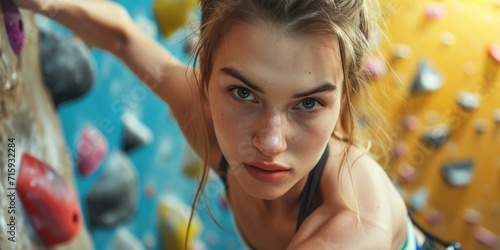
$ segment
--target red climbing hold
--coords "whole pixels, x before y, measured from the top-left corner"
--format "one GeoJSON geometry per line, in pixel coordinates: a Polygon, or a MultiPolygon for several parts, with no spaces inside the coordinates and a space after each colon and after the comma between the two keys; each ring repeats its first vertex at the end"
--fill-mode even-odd
{"type": "Polygon", "coordinates": [[[28,153],[24,153],[22,157],[17,184],[17,189],[20,200],[34,229],[43,243],[50,247],[69,241],[76,235],[82,223],[82,218],[78,202],[72,189],[65,183],[64,179],[50,167],[28,153]]]}

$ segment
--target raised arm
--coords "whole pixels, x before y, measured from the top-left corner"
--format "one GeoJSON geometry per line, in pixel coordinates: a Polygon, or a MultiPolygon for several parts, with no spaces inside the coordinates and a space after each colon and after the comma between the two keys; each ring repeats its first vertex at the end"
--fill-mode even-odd
{"type": "MultiPolygon", "coordinates": [[[[193,115],[200,114],[195,112],[196,105],[199,95],[198,91],[194,91],[194,78],[193,70],[182,63],[153,39],[144,33],[133,21],[125,8],[118,4],[110,1],[94,0],[18,0],[14,1],[21,7],[30,9],[40,13],[62,24],[89,45],[109,52],[126,64],[135,75],[169,106],[185,136],[196,151],[200,153],[201,147],[199,137],[195,132],[200,130],[201,122],[193,122],[193,115]]],[[[210,119],[206,112],[202,117],[206,119],[210,119]]],[[[213,132],[209,131],[210,138],[214,139],[213,132]]],[[[213,140],[210,145],[217,145],[213,140]]]]}

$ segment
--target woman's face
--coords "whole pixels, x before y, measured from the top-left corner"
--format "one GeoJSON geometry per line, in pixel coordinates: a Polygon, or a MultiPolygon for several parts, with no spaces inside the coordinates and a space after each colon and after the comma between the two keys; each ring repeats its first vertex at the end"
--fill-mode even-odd
{"type": "Polygon", "coordinates": [[[319,160],[338,120],[343,80],[341,62],[337,40],[326,37],[285,34],[272,26],[262,25],[235,25],[222,39],[220,45],[214,54],[213,69],[209,84],[209,103],[216,136],[221,150],[237,179],[245,191],[253,197],[268,200],[279,198],[306,176],[319,160]]]}

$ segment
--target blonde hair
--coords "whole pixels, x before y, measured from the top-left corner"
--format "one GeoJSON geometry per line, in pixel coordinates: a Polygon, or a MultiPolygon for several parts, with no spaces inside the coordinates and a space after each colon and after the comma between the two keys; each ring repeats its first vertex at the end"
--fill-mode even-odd
{"type": "MultiPolygon", "coordinates": [[[[200,39],[195,52],[194,62],[195,68],[199,62],[199,69],[196,73],[199,91],[202,95],[201,106],[207,99],[208,87],[211,74],[214,52],[218,47],[223,35],[236,23],[252,24],[264,22],[272,24],[286,33],[291,33],[303,35],[323,35],[337,37],[341,57],[344,80],[339,121],[332,136],[339,138],[348,145],[341,160],[342,167],[347,160],[347,156],[351,146],[373,145],[369,152],[376,156],[384,156],[388,147],[383,143],[370,143],[374,141],[382,141],[389,138],[379,120],[384,116],[380,115],[381,109],[377,107],[376,102],[371,102],[372,92],[368,91],[368,76],[363,66],[365,58],[374,51],[374,46],[379,26],[380,9],[377,0],[201,0],[201,16],[200,39]],[[378,117],[376,126],[364,126],[364,122],[378,117]]],[[[207,179],[208,170],[206,165],[191,208],[193,213],[207,179]]],[[[208,140],[206,134],[198,138],[203,138],[204,159],[208,159],[208,140]]],[[[344,170],[341,166],[339,177],[344,170]]],[[[206,126],[202,131],[207,131],[206,126]]]]}

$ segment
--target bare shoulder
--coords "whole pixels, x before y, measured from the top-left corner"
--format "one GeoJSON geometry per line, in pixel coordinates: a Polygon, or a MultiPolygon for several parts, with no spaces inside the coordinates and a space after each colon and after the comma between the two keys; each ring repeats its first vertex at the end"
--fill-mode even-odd
{"type": "MultiPolygon", "coordinates": [[[[323,202],[304,222],[303,226],[294,239],[295,244],[305,244],[304,246],[315,246],[314,244],[327,244],[329,249],[381,249],[396,249],[404,239],[406,223],[406,207],[403,200],[391,182],[384,169],[372,158],[361,149],[352,146],[349,151],[344,150],[345,143],[331,139],[330,148],[330,155],[321,180],[320,186],[323,202]],[[344,155],[346,160],[341,161],[344,155]]],[[[322,249],[321,245],[316,245],[318,249],[322,249]]]]}

